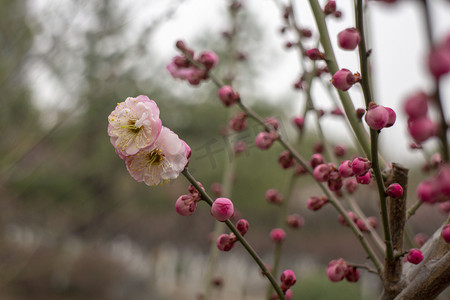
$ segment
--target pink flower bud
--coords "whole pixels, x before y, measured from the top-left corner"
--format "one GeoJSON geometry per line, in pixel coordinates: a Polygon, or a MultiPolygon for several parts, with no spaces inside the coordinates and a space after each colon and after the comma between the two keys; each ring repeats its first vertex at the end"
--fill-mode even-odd
{"type": "Polygon", "coordinates": [[[410,249],[407,255],[407,261],[413,264],[418,264],[423,260],[423,256],[422,252],[418,249],[410,249]]]}
{"type": "Polygon", "coordinates": [[[186,49],[186,47],[184,41],[180,40],[177,40],[176,43],[176,48],[178,48],[179,50],[183,50],[182,51],[186,49]]]}
{"type": "Polygon", "coordinates": [[[327,273],[328,277],[331,281],[336,282],[343,280],[347,274],[348,270],[348,264],[341,258],[342,259],[334,260],[330,261],[327,267],[327,273]]]}
{"type": "Polygon", "coordinates": [[[388,128],[393,126],[396,120],[396,114],[394,110],[388,107],[385,107],[388,113],[388,121],[386,125],[385,124],[385,128],[388,128]]]}
{"type": "Polygon", "coordinates": [[[349,266],[347,270],[347,275],[344,277],[350,282],[357,282],[359,280],[360,276],[360,271],[355,267],[349,266]]]}
{"type": "Polygon", "coordinates": [[[234,213],[234,209],[233,204],[231,200],[227,198],[217,198],[213,203],[211,209],[211,213],[214,218],[219,221],[225,221],[232,217],[234,213]]]}
{"type": "Polygon", "coordinates": [[[429,53],[428,58],[428,67],[431,73],[435,78],[439,79],[441,76],[446,74],[450,72],[450,51],[449,51],[443,47],[439,47],[435,49],[434,49],[429,53]]]}
{"type": "Polygon", "coordinates": [[[351,166],[352,170],[355,175],[362,175],[366,174],[369,170],[371,166],[371,164],[369,160],[367,158],[357,157],[351,162],[351,166]]]}
{"type": "Polygon", "coordinates": [[[441,232],[441,235],[443,239],[444,239],[446,243],[450,243],[450,224],[448,224],[444,226],[441,232]]]}
{"type": "Polygon", "coordinates": [[[360,41],[360,36],[359,31],[355,28],[347,28],[339,33],[338,36],[338,43],[339,47],[345,50],[354,50],[358,45],[360,41]]]}
{"type": "Polygon", "coordinates": [[[369,227],[367,225],[362,219],[358,219],[356,223],[357,227],[363,232],[369,232],[369,227]]]}
{"type": "Polygon", "coordinates": [[[234,146],[234,154],[237,155],[242,153],[246,151],[247,151],[247,143],[245,141],[241,140],[239,141],[237,141],[234,146]]]}
{"type": "Polygon", "coordinates": [[[236,223],[236,227],[237,229],[243,237],[246,234],[249,228],[249,224],[247,220],[245,219],[241,219],[236,223]]]}
{"type": "Polygon", "coordinates": [[[281,153],[278,159],[279,166],[280,165],[283,169],[287,169],[293,166],[294,166],[295,162],[294,156],[293,158],[288,150],[286,150],[282,152],[281,153]]]}
{"type": "MultiPolygon", "coordinates": [[[[188,189],[189,191],[189,192],[195,201],[197,202],[202,199],[200,192],[193,186],[195,185],[190,184],[188,189]]],[[[197,182],[197,183],[204,192],[205,190],[200,182],[197,182]]]]}
{"type": "Polygon", "coordinates": [[[349,194],[353,194],[357,188],[358,186],[358,184],[355,178],[353,177],[349,178],[348,178],[344,181],[344,185],[346,190],[349,194]]]}
{"type": "Polygon", "coordinates": [[[284,230],[280,228],[274,228],[270,233],[270,238],[276,243],[280,243],[284,241],[286,234],[284,230]]]}
{"type": "Polygon", "coordinates": [[[189,216],[193,214],[196,208],[197,204],[198,203],[194,201],[194,198],[190,195],[181,195],[176,201],[175,206],[177,213],[183,216],[189,216]]]}
{"type": "Polygon", "coordinates": [[[435,203],[437,200],[437,194],[438,194],[437,190],[437,186],[434,180],[423,180],[417,187],[417,194],[419,198],[422,202],[431,203],[435,203]]]}
{"type": "Polygon", "coordinates": [[[331,191],[338,191],[342,188],[343,184],[342,178],[339,173],[334,167],[333,169],[329,174],[328,183],[327,181],[328,187],[331,191]]]}
{"type": "Polygon", "coordinates": [[[299,130],[302,130],[304,125],[305,119],[302,117],[295,117],[293,120],[294,124],[296,125],[299,130]]]}
{"type": "Polygon", "coordinates": [[[287,225],[291,227],[292,228],[301,228],[304,224],[304,220],[300,215],[296,214],[292,214],[287,216],[286,221],[287,225]]]}
{"type": "Polygon", "coordinates": [[[360,121],[364,115],[366,112],[367,111],[363,108],[357,108],[355,111],[356,116],[360,121]]]}
{"type": "Polygon", "coordinates": [[[217,239],[216,243],[217,247],[220,251],[229,251],[233,248],[236,241],[236,239],[234,235],[233,234],[227,235],[229,234],[221,234],[217,239]]]}
{"type": "Polygon", "coordinates": [[[238,94],[234,92],[233,88],[231,86],[225,85],[227,86],[222,86],[218,91],[218,96],[219,98],[226,107],[228,107],[234,104],[239,101],[239,96],[238,94]]]}
{"type": "Polygon", "coordinates": [[[205,51],[201,53],[199,58],[198,61],[206,67],[204,68],[208,71],[217,65],[217,64],[219,60],[217,54],[212,51],[205,51]]]}
{"type": "Polygon", "coordinates": [[[287,289],[289,290],[286,290],[285,295],[286,300],[291,300],[293,296],[293,293],[291,289],[287,289]]]}
{"type": "Polygon", "coordinates": [[[409,119],[408,122],[408,130],[413,139],[418,143],[421,143],[425,141],[436,134],[436,126],[434,122],[430,119],[427,117],[421,117],[423,118],[409,119]]]}
{"type": "Polygon", "coordinates": [[[239,112],[229,121],[229,127],[233,130],[237,132],[245,130],[247,127],[247,116],[245,113],[239,112]]]}
{"type": "Polygon", "coordinates": [[[428,110],[428,101],[429,97],[424,92],[420,91],[408,97],[405,101],[404,106],[404,110],[409,117],[410,118],[415,119],[423,117],[426,117],[428,110]]]}
{"type": "Polygon", "coordinates": [[[334,152],[337,157],[341,157],[345,155],[347,151],[347,148],[343,145],[336,145],[334,148],[334,152]]]}
{"type": "Polygon", "coordinates": [[[313,148],[313,152],[316,153],[323,153],[324,149],[324,146],[322,142],[316,142],[315,144],[314,142],[313,148]]]}
{"type": "Polygon", "coordinates": [[[450,196],[450,164],[446,164],[441,167],[441,168],[436,178],[437,189],[441,195],[446,196],[448,200],[450,196]]]}
{"type": "Polygon", "coordinates": [[[450,201],[447,201],[439,204],[439,209],[442,213],[446,214],[450,214],[450,201]]]}
{"type": "Polygon", "coordinates": [[[276,130],[278,130],[279,126],[278,120],[276,118],[272,117],[269,117],[264,120],[266,124],[271,126],[276,130]]]}
{"type": "Polygon", "coordinates": [[[380,130],[386,126],[388,122],[389,116],[389,114],[385,107],[378,105],[373,104],[369,106],[368,110],[365,116],[365,120],[369,127],[374,130],[380,130]]]}
{"type": "Polygon", "coordinates": [[[294,175],[298,176],[303,175],[307,173],[307,170],[301,165],[297,165],[296,169],[295,170],[294,175]]]}
{"type": "Polygon", "coordinates": [[[355,76],[352,72],[347,69],[341,69],[334,74],[331,80],[332,84],[338,89],[344,91],[346,91],[352,87],[352,85],[356,83],[360,79],[355,78],[355,76]]]}
{"type": "Polygon", "coordinates": [[[277,204],[281,204],[283,201],[283,197],[281,193],[278,190],[274,189],[270,189],[266,191],[265,196],[266,200],[270,203],[277,204]]]}
{"type": "Polygon", "coordinates": [[[369,224],[370,224],[373,229],[374,227],[374,229],[378,227],[378,221],[376,217],[372,216],[370,217],[368,217],[367,220],[369,224]]]}
{"type": "Polygon", "coordinates": [[[354,175],[354,173],[351,166],[351,162],[348,160],[346,160],[342,162],[339,167],[339,173],[342,177],[346,178],[350,177],[354,175]]]}
{"type": "Polygon", "coordinates": [[[386,195],[392,198],[398,198],[402,197],[403,193],[403,189],[400,184],[396,183],[392,183],[394,184],[389,185],[387,189],[386,190],[386,195]]]}
{"type": "MultiPolygon", "coordinates": [[[[347,216],[356,224],[358,220],[358,218],[354,212],[349,211],[348,213],[347,211],[347,216]]],[[[345,226],[349,226],[349,225],[346,220],[342,215],[338,215],[338,219],[339,223],[345,226]]]]}
{"type": "Polygon", "coordinates": [[[307,208],[313,211],[316,211],[323,207],[328,201],[328,200],[325,196],[321,197],[315,196],[313,196],[309,198],[307,202],[307,208]]]}
{"type": "Polygon", "coordinates": [[[272,133],[263,131],[265,132],[261,132],[256,136],[255,140],[255,144],[259,149],[264,150],[269,149],[273,144],[275,140],[274,136],[272,133]]]}
{"type": "Polygon", "coordinates": [[[305,28],[301,28],[300,31],[301,37],[308,38],[312,37],[312,31],[309,29],[305,28]]]}
{"type": "Polygon", "coordinates": [[[283,272],[280,277],[281,283],[281,288],[284,292],[296,283],[296,277],[293,271],[289,269],[288,269],[284,271],[283,272]]]}
{"type": "Polygon", "coordinates": [[[414,243],[418,245],[418,247],[422,247],[425,243],[427,240],[428,239],[426,235],[422,233],[419,233],[414,236],[414,243]]]}
{"type": "Polygon", "coordinates": [[[356,175],[356,181],[360,184],[369,184],[371,182],[372,176],[371,172],[365,172],[367,173],[361,176],[356,175]]]}
{"type": "Polygon", "coordinates": [[[326,55],[319,50],[320,49],[314,48],[306,51],[306,56],[312,60],[324,60],[326,55]]]}
{"type": "Polygon", "coordinates": [[[327,15],[334,14],[336,11],[336,1],[332,0],[329,0],[324,7],[324,11],[325,15],[327,15]]]}
{"type": "Polygon", "coordinates": [[[319,182],[324,182],[328,180],[331,171],[331,167],[327,164],[320,164],[314,168],[313,175],[314,178],[319,182]]]}
{"type": "Polygon", "coordinates": [[[316,153],[312,155],[310,159],[310,165],[313,169],[314,168],[319,165],[324,163],[325,161],[322,155],[318,153],[316,153]]]}

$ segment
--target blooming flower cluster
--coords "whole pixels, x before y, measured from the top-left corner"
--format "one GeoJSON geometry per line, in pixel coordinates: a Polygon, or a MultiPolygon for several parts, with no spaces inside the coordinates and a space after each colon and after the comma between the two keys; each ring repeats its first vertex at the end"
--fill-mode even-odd
{"type": "Polygon", "coordinates": [[[125,161],[127,169],[132,177],[139,182],[144,182],[151,187],[178,177],[188,163],[190,154],[190,150],[189,146],[167,127],[162,126],[162,122],[159,118],[159,109],[156,103],[143,94],[135,98],[129,96],[124,102],[118,103],[115,109],[109,116],[108,134],[111,142],[120,158],[125,161]]]}

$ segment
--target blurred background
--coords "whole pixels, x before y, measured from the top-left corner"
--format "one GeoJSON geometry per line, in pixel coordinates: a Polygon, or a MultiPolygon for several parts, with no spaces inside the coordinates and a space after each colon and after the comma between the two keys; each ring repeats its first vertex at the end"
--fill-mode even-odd
{"type": "MultiPolygon", "coordinates": [[[[272,188],[288,193],[291,174],[277,165],[278,145],[263,153],[252,146],[259,127],[251,121],[247,130],[234,137],[248,143],[247,151],[234,158],[227,138],[221,134],[231,115],[216,98],[217,88],[209,81],[196,86],[171,78],[165,67],[176,53],[175,40],[181,39],[198,52],[208,49],[216,51],[221,61],[215,73],[222,77],[232,76],[244,100],[264,117],[273,116],[279,120],[281,132],[295,144],[298,137],[290,118],[301,115],[306,97],[291,87],[301,74],[298,52],[283,47],[293,36],[281,35],[282,13],[275,1],[246,0],[233,20],[229,8],[231,1],[163,0],[139,1],[93,0],[88,1],[24,0],[0,0],[0,9],[0,299],[96,299],[198,299],[204,290],[210,240],[214,225],[206,204],[201,203],[193,217],[180,217],[174,210],[175,198],[187,192],[188,181],[181,177],[163,186],[149,187],[132,179],[111,145],[106,132],[107,117],[117,104],[130,96],[147,95],[158,103],[162,121],[192,147],[191,172],[208,190],[212,183],[222,181],[224,166],[233,163],[237,169],[231,197],[241,215],[250,221],[249,241],[269,264],[272,259],[273,246],[268,232],[278,225],[279,210],[264,199],[265,190],[272,188]],[[226,36],[233,23],[239,29],[233,50],[229,51],[226,36]],[[225,62],[233,62],[233,70],[225,62]]],[[[419,89],[431,89],[431,83],[423,63],[426,49],[421,8],[415,1],[400,1],[395,6],[371,2],[370,28],[374,30],[372,36],[377,102],[397,110],[397,125],[382,134],[382,151],[387,159],[407,165],[411,170],[409,202],[415,203],[414,186],[422,179],[423,156],[410,150],[401,104],[404,97],[419,89]]],[[[326,278],[325,266],[330,260],[342,257],[353,262],[365,261],[357,241],[345,227],[338,226],[336,212],[329,206],[315,213],[306,209],[307,198],[320,192],[308,177],[296,179],[288,211],[304,216],[305,226],[299,230],[288,230],[280,268],[292,268],[298,275],[294,293],[304,299],[373,299],[379,291],[376,278],[365,272],[358,284],[332,283],[326,278]]],[[[241,246],[237,245],[230,253],[220,253],[216,273],[218,284],[211,295],[218,299],[263,299],[267,283],[241,246]]],[[[411,233],[420,232],[430,236],[446,217],[436,209],[424,206],[410,222],[411,233]]],[[[332,145],[348,144],[348,159],[353,152],[347,130],[339,117],[327,114],[321,122],[332,145]]],[[[448,1],[435,1],[432,7],[436,22],[436,37],[443,38],[450,27],[448,1]]],[[[371,187],[364,187],[355,196],[367,215],[377,215],[376,195],[371,187]]],[[[343,19],[330,21],[331,36],[353,24],[351,1],[337,1],[342,7],[343,19]]],[[[316,127],[308,126],[299,151],[308,159],[318,141],[316,127]]],[[[301,24],[313,30],[312,46],[318,38],[307,2],[297,1],[301,24]]],[[[328,113],[334,106],[322,89],[313,90],[318,107],[328,113]]],[[[355,72],[358,67],[355,55],[338,51],[339,62],[355,72]]],[[[351,90],[356,107],[363,105],[359,86],[351,90]]],[[[449,82],[446,77],[442,92],[449,97],[449,82]]],[[[427,147],[432,150],[437,146],[431,142],[427,147]]]]}

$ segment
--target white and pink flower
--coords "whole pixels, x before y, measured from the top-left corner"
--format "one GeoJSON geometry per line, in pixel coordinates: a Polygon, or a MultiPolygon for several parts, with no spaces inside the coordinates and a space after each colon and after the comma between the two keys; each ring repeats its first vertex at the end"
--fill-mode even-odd
{"type": "Polygon", "coordinates": [[[168,181],[177,178],[184,169],[189,161],[190,149],[188,145],[182,140],[176,134],[166,127],[162,127],[161,133],[158,138],[151,147],[142,149],[134,155],[126,157],[125,160],[127,168],[131,176],[138,182],[144,182],[151,187],[168,181]]]}
{"type": "Polygon", "coordinates": [[[123,159],[128,156],[136,154],[142,149],[150,147],[154,144],[161,131],[162,123],[159,117],[159,109],[154,101],[143,95],[134,98],[128,97],[124,102],[118,103],[114,111],[109,116],[108,134],[112,144],[116,149],[117,154],[123,159]]]}

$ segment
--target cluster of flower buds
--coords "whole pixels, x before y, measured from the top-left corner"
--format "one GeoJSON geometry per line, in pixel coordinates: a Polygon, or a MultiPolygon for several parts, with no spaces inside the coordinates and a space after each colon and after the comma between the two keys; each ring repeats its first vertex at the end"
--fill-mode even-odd
{"type": "Polygon", "coordinates": [[[396,120],[396,115],[394,111],[390,108],[375,104],[375,103],[371,102],[368,107],[367,112],[365,116],[365,120],[369,127],[374,130],[380,130],[384,128],[392,127],[396,120]]]}
{"type": "Polygon", "coordinates": [[[350,265],[341,258],[339,259],[330,261],[326,269],[328,278],[333,282],[341,281],[345,278],[348,282],[356,282],[360,279],[360,274],[359,270],[355,267],[350,265]]]}
{"type": "MultiPolygon", "coordinates": [[[[237,240],[236,236],[232,233],[228,233],[230,234],[222,234],[218,237],[216,242],[217,248],[221,251],[230,251],[234,246],[237,240]]],[[[245,219],[240,219],[236,224],[236,228],[243,237],[247,232],[249,228],[249,224],[247,220],[245,219]]]]}
{"type": "MultiPolygon", "coordinates": [[[[177,213],[183,216],[188,216],[192,215],[195,211],[198,202],[202,199],[201,194],[192,184],[189,187],[189,194],[180,196],[176,201],[175,206],[177,213]]],[[[204,191],[204,189],[200,182],[197,182],[201,189],[204,191]]]]}
{"type": "Polygon", "coordinates": [[[422,202],[431,203],[446,203],[450,202],[450,164],[443,164],[440,168],[438,174],[434,177],[423,181],[418,185],[417,190],[417,194],[419,198],[422,202]]]}
{"type": "Polygon", "coordinates": [[[450,73],[450,34],[448,34],[446,38],[443,42],[432,49],[428,55],[428,67],[431,73],[436,79],[440,79],[444,75],[450,73]]]}
{"type": "Polygon", "coordinates": [[[430,97],[422,91],[419,91],[407,97],[404,103],[404,110],[408,117],[408,131],[409,133],[416,143],[423,143],[431,137],[436,135],[437,131],[437,127],[435,123],[429,118],[428,113],[428,102],[430,101],[430,97]]]}
{"type": "Polygon", "coordinates": [[[332,0],[329,0],[325,5],[323,10],[325,15],[328,16],[328,15],[332,15],[337,18],[339,18],[342,16],[342,12],[338,10],[337,9],[336,5],[336,1],[332,0]]]}
{"type": "Polygon", "coordinates": [[[159,117],[160,112],[157,104],[146,96],[142,95],[135,98],[129,97],[123,102],[118,103],[115,109],[108,117],[108,134],[110,137],[110,141],[119,157],[124,160],[128,171],[133,178],[139,182],[144,182],[150,186],[158,185],[178,177],[188,163],[191,152],[189,146],[167,127],[162,126],[162,122],[159,117]]]}
{"type": "Polygon", "coordinates": [[[217,65],[218,61],[218,56],[212,51],[206,51],[202,52],[198,57],[194,57],[194,51],[188,48],[183,41],[177,41],[176,46],[182,53],[182,55],[175,56],[172,60],[166,67],[172,77],[188,81],[191,85],[198,85],[202,81],[208,79],[208,72],[217,65]]]}

